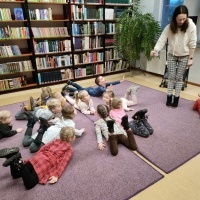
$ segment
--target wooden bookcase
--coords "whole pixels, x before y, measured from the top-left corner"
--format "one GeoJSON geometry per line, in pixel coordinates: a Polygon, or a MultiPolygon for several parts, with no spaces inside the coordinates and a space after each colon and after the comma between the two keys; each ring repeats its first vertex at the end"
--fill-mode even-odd
{"type": "Polygon", "coordinates": [[[24,88],[25,89],[32,88],[37,86],[35,70],[33,64],[33,54],[31,50],[31,41],[28,22],[26,14],[26,5],[25,1],[0,1],[0,94],[17,90],[24,88]],[[18,19],[18,13],[21,14],[18,19]]]}
{"type": "Polygon", "coordinates": [[[1,54],[0,61],[0,94],[7,93],[18,90],[40,87],[42,86],[63,83],[68,79],[77,80],[93,77],[99,74],[106,75],[126,70],[126,63],[123,62],[119,53],[115,50],[114,43],[115,25],[117,17],[123,9],[130,5],[130,0],[68,0],[27,0],[23,1],[0,1],[1,8],[0,10],[0,25],[1,30],[0,45],[1,54]],[[19,27],[20,31],[25,26],[27,31],[21,31],[22,33],[26,32],[28,35],[21,38],[13,37],[8,37],[5,32],[12,27],[19,27]],[[22,54],[12,55],[8,48],[12,48],[12,45],[18,46],[22,54]],[[17,63],[29,62],[29,68],[15,67],[12,62],[17,63]],[[10,15],[10,19],[2,18],[2,8],[10,9],[10,13],[7,9],[6,18],[10,15]],[[13,80],[17,79],[20,84],[14,87],[13,80]],[[21,11],[23,12],[22,16],[18,15],[21,11]],[[7,54],[3,54],[5,48],[7,54]],[[19,17],[20,20],[14,20],[19,17]],[[3,69],[7,66],[7,70],[3,69]]]}

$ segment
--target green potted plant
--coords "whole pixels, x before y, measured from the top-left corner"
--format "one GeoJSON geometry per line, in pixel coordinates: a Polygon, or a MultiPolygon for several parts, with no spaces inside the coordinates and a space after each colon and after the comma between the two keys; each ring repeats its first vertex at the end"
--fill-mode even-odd
{"type": "Polygon", "coordinates": [[[116,24],[115,33],[116,33],[114,37],[116,49],[120,52],[123,58],[124,59],[130,62],[136,61],[140,59],[141,54],[144,54],[148,61],[149,60],[151,59],[150,54],[150,52],[153,48],[161,32],[160,26],[158,22],[154,18],[152,14],[150,13],[143,14],[140,9],[140,0],[138,0],[131,6],[122,12],[122,13],[117,20],[116,24]]]}

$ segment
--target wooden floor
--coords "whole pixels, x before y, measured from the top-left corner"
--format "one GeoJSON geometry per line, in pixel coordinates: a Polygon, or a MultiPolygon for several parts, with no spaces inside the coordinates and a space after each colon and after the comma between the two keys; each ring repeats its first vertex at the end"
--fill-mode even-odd
{"type": "MultiPolygon", "coordinates": [[[[149,187],[135,196],[130,200],[200,200],[200,155],[198,155],[177,169],[170,173],[166,174],[160,170],[143,158],[147,162],[151,165],[157,170],[164,175],[164,178],[153,185],[149,187]]],[[[143,85],[150,87],[154,89],[166,92],[166,88],[160,88],[159,86],[163,77],[156,76],[148,73],[144,74],[140,71],[134,71],[132,77],[129,71],[126,75],[125,79],[143,85]]],[[[35,98],[39,97],[41,90],[39,89],[35,89],[26,91],[16,92],[10,94],[0,95],[0,105],[6,105],[11,104],[17,102],[26,101],[31,95],[35,98]]],[[[181,92],[181,97],[191,100],[196,100],[198,92],[200,91],[200,87],[188,84],[187,88],[181,92]]],[[[94,79],[89,79],[82,81],[78,82],[84,87],[94,85],[94,79]]],[[[121,79],[123,74],[116,74],[118,75],[106,76],[107,81],[117,80],[121,79]]],[[[57,85],[50,87],[55,91],[60,91],[63,85],[57,85]]]]}

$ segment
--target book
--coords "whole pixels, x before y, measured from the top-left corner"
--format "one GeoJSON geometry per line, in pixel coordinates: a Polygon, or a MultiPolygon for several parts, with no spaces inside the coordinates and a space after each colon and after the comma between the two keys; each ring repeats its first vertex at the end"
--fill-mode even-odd
{"type": "Polygon", "coordinates": [[[11,46],[13,54],[14,55],[21,55],[21,52],[18,45],[13,45],[11,46]]]}
{"type": "Polygon", "coordinates": [[[114,9],[112,8],[105,8],[105,19],[108,20],[113,20],[114,18],[114,9]]]}
{"type": "Polygon", "coordinates": [[[22,8],[14,8],[14,12],[15,20],[24,20],[24,17],[22,8]]]}

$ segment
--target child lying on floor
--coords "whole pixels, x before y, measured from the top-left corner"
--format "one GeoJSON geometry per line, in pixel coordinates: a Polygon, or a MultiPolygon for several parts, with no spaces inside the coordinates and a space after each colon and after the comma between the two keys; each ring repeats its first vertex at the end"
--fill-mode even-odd
{"type": "Polygon", "coordinates": [[[12,130],[12,119],[10,111],[6,110],[2,110],[1,112],[0,110],[0,139],[7,137],[10,137],[18,133],[24,132],[22,131],[25,129],[21,128],[17,128],[16,130],[12,130]]]}
{"type": "Polygon", "coordinates": [[[193,110],[197,111],[199,114],[200,116],[200,93],[199,91],[198,96],[199,98],[196,100],[193,106],[193,110]]]}
{"type": "Polygon", "coordinates": [[[123,116],[122,119],[121,126],[120,126],[112,120],[109,116],[109,110],[107,106],[103,105],[98,105],[97,108],[97,112],[100,117],[100,119],[95,122],[95,128],[97,137],[98,149],[100,150],[104,150],[105,146],[102,136],[104,136],[107,142],[108,140],[111,154],[115,157],[118,153],[118,143],[120,143],[132,150],[136,150],[137,148],[136,142],[133,134],[130,128],[129,129],[128,117],[127,115],[123,116]]]}
{"type": "Polygon", "coordinates": [[[23,182],[26,189],[31,189],[37,185],[38,183],[43,184],[49,183],[52,184],[56,183],[66,168],[72,156],[73,150],[72,152],[72,147],[70,143],[75,139],[75,133],[74,128],[70,127],[63,127],[60,132],[60,138],[53,141],[44,146],[31,158],[27,161],[23,161],[20,153],[19,152],[19,148],[16,147],[8,149],[10,148],[0,150],[0,158],[8,158],[3,164],[4,167],[10,166],[11,175],[15,179],[22,177],[23,182]]]}
{"type": "Polygon", "coordinates": [[[66,85],[62,88],[62,93],[64,97],[67,91],[71,93],[69,94],[73,96],[74,92],[77,91],[86,90],[89,94],[90,95],[94,97],[98,97],[102,96],[102,94],[106,91],[113,90],[113,85],[119,84],[124,81],[124,75],[122,79],[123,80],[112,82],[107,83],[104,77],[102,76],[97,76],[95,80],[95,83],[99,86],[97,87],[90,87],[84,88],[76,83],[69,80],[68,80],[66,85]],[[74,86],[73,87],[73,88],[69,86],[70,85],[74,86]]]}
{"type": "Polygon", "coordinates": [[[30,113],[37,117],[39,119],[41,117],[45,119],[50,123],[48,124],[54,124],[58,121],[60,120],[61,114],[61,109],[62,109],[61,105],[61,101],[60,99],[56,99],[52,98],[47,101],[46,106],[47,108],[42,107],[40,106],[36,107],[34,104],[34,102],[33,98],[31,96],[29,101],[33,103],[30,103],[34,105],[30,106],[32,107],[32,110],[26,111],[20,111],[20,112],[16,114],[15,118],[18,119],[27,119],[27,114],[30,113]]]}
{"type": "MultiPolygon", "coordinates": [[[[126,92],[124,97],[120,98],[122,101],[122,106],[125,111],[130,111],[134,110],[133,108],[129,108],[129,106],[137,105],[137,91],[140,87],[141,86],[137,86],[133,85],[129,87],[126,92]],[[129,98],[131,95],[131,101],[129,98]]],[[[110,107],[110,103],[111,101],[115,96],[113,91],[107,91],[103,93],[103,100],[105,104],[109,107],[110,107]]]]}
{"type": "MultiPolygon", "coordinates": [[[[29,149],[31,153],[37,152],[42,146],[54,140],[59,138],[59,133],[62,128],[66,126],[69,126],[75,128],[75,123],[73,120],[76,114],[76,111],[73,106],[69,105],[66,105],[62,110],[62,120],[61,120],[54,125],[53,125],[49,127],[48,123],[45,119],[41,118],[40,119],[40,126],[37,132],[32,137],[32,134],[33,128],[36,122],[35,116],[31,114],[29,114],[28,118],[27,129],[24,136],[22,143],[24,147],[28,147],[29,145],[29,149]]],[[[85,130],[84,128],[80,129],[75,129],[75,135],[79,137],[82,136],[82,135],[85,130]]]]}
{"type": "Polygon", "coordinates": [[[68,102],[73,105],[74,105],[75,108],[79,110],[84,114],[88,114],[93,115],[95,114],[95,110],[93,105],[93,101],[90,97],[90,96],[86,90],[82,90],[80,91],[75,93],[75,99],[74,99],[67,95],[65,97],[68,102]]]}

